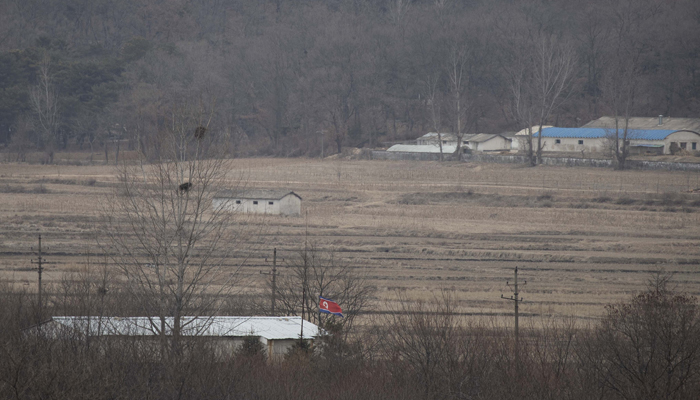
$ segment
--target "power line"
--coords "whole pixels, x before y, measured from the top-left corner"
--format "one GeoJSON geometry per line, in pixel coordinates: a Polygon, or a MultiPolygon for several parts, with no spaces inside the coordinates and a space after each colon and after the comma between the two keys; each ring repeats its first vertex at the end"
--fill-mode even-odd
{"type": "MultiPolygon", "coordinates": [[[[276,307],[276,295],[277,291],[276,284],[276,278],[279,274],[276,269],[277,255],[277,251],[274,247],[273,254],[273,264],[271,272],[260,272],[260,274],[266,275],[270,275],[271,277],[272,290],[271,297],[271,315],[274,316],[276,307]]],[[[266,257],[265,261],[268,262],[268,260],[266,257]]],[[[281,260],[284,261],[284,259],[281,260]]]]}
{"type": "MultiPolygon", "coordinates": [[[[514,302],[514,310],[515,324],[514,328],[515,338],[515,356],[516,364],[519,364],[519,303],[523,301],[523,297],[519,297],[518,280],[518,268],[516,265],[514,272],[514,283],[511,287],[510,281],[507,281],[507,286],[513,288],[513,295],[509,297],[505,297],[502,293],[501,298],[504,299],[509,300],[514,302]]],[[[528,281],[524,281],[521,285],[526,285],[528,281]]]]}
{"type": "Polygon", "coordinates": [[[42,273],[44,268],[43,265],[47,262],[42,258],[41,239],[41,234],[39,234],[38,239],[38,256],[36,260],[31,260],[31,264],[37,264],[38,280],[38,302],[39,320],[43,319],[43,313],[42,290],[42,273]]]}

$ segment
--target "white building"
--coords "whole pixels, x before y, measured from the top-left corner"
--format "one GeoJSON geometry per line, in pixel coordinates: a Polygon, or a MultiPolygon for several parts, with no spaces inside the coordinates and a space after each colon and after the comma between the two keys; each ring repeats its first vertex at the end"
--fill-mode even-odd
{"type": "Polygon", "coordinates": [[[464,143],[463,145],[473,151],[483,152],[492,151],[502,151],[511,149],[512,141],[511,139],[497,134],[483,134],[472,134],[464,135],[463,139],[464,143]]]}
{"type": "MultiPolygon", "coordinates": [[[[215,346],[216,354],[222,358],[231,357],[247,337],[255,337],[259,339],[270,361],[280,360],[300,338],[302,317],[219,316],[205,317],[185,317],[181,319],[181,336],[186,340],[190,338],[206,338],[215,346]]],[[[157,317],[114,317],[56,316],[38,326],[32,327],[32,332],[57,338],[83,338],[88,337],[115,342],[121,339],[130,339],[139,338],[145,340],[141,345],[153,344],[163,334],[167,336],[172,334],[173,317],[164,317],[164,333],[161,319],[157,317]]],[[[319,334],[319,327],[311,322],[303,321],[303,339],[313,341],[319,334]]]]}
{"type": "MultiPolygon", "coordinates": [[[[527,150],[527,138],[529,134],[528,128],[525,128],[515,133],[514,137],[511,144],[511,149],[514,150],[523,150],[523,151],[527,150]]],[[[539,131],[539,126],[534,126],[530,128],[532,133],[534,137],[539,131]]],[[[543,129],[552,127],[553,126],[545,125],[544,124],[543,129]]],[[[533,146],[534,149],[534,143],[533,146]]]]}
{"type": "MultiPolygon", "coordinates": [[[[440,154],[440,146],[437,144],[420,144],[416,145],[406,144],[396,144],[387,149],[388,152],[418,153],[423,153],[440,154]]],[[[443,144],[442,149],[443,154],[447,155],[452,154],[456,151],[456,146],[454,145],[443,144]]]]}
{"type": "MultiPolygon", "coordinates": [[[[542,130],[542,150],[549,152],[566,152],[603,153],[608,152],[611,147],[611,139],[615,133],[614,129],[602,128],[548,128],[542,130]]],[[[671,154],[681,150],[685,150],[691,152],[700,150],[700,134],[689,130],[655,129],[628,129],[627,136],[630,148],[658,148],[661,154],[671,154]]],[[[535,148],[538,134],[533,136],[533,146],[535,148]]]]}
{"type": "Polygon", "coordinates": [[[218,192],[213,199],[213,207],[216,209],[223,209],[235,212],[292,216],[301,214],[301,202],[302,198],[297,194],[291,191],[281,190],[259,190],[232,191],[228,190],[218,192]]]}
{"type": "Polygon", "coordinates": [[[456,146],[457,142],[456,136],[451,133],[442,133],[430,132],[416,139],[416,145],[438,145],[441,139],[444,147],[444,145],[456,146]]]}
{"type": "MultiPolygon", "coordinates": [[[[399,145],[402,150],[396,150],[400,147],[393,146],[387,151],[420,152],[426,152],[439,153],[439,143],[442,139],[443,151],[444,154],[450,154],[455,152],[458,142],[456,135],[449,133],[439,133],[431,132],[419,137],[416,141],[417,145],[414,147],[407,147],[411,145],[399,145]],[[437,147],[437,151],[433,150],[437,147]]],[[[467,152],[466,148],[472,151],[499,151],[511,149],[511,139],[505,137],[501,135],[480,133],[481,134],[463,134],[462,137],[461,147],[463,152],[467,152]]]]}

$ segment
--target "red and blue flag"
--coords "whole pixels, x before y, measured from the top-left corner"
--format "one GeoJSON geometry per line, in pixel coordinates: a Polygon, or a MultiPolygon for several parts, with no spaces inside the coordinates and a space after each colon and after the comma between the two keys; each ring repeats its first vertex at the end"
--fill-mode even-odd
{"type": "Polygon", "coordinates": [[[337,303],[332,300],[324,298],[319,296],[320,301],[319,306],[320,312],[327,313],[337,315],[343,318],[341,307],[337,303]]]}

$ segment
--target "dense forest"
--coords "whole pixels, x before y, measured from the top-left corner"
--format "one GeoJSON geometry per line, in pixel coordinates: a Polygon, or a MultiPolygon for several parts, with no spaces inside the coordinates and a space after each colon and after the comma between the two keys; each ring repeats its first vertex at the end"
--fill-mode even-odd
{"type": "Polygon", "coordinates": [[[235,155],[319,155],[323,143],[327,154],[351,147],[372,147],[417,136],[431,130],[495,133],[520,129],[535,120],[562,126],[579,126],[602,115],[670,116],[679,117],[697,116],[700,85],[700,2],[693,0],[522,0],[155,0],[5,0],[0,3],[0,144],[19,155],[32,150],[45,151],[50,163],[54,152],[71,146],[96,151],[115,142],[141,150],[155,145],[159,132],[166,128],[175,109],[185,104],[211,109],[210,127],[227,136],[235,155]]]}

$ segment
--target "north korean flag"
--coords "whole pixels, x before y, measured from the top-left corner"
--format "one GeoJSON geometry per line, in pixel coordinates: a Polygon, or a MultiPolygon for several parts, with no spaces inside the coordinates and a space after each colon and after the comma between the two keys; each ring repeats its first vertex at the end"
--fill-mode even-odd
{"type": "Polygon", "coordinates": [[[341,307],[335,302],[329,299],[324,298],[319,296],[320,301],[319,308],[321,312],[326,313],[337,315],[343,318],[341,307]]]}

